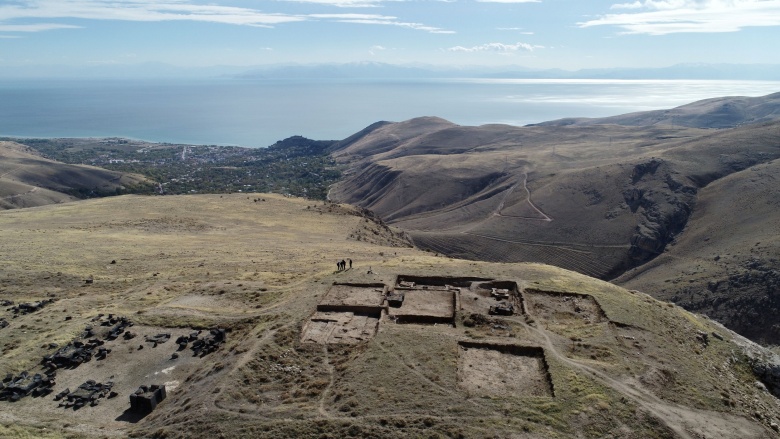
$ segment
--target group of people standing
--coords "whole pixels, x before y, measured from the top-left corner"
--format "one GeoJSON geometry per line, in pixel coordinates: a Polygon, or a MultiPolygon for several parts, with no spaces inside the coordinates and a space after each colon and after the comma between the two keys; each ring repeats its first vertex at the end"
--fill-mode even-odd
{"type": "Polygon", "coordinates": [[[349,265],[349,269],[353,268],[352,267],[352,261],[351,259],[347,259],[346,261],[342,259],[341,261],[337,262],[337,271],[345,271],[347,268],[347,264],[349,265]]]}

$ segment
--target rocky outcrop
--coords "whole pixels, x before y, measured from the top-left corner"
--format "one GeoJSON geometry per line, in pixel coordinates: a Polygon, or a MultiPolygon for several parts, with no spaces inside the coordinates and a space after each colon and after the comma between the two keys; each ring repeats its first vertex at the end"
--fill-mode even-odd
{"type": "Polygon", "coordinates": [[[747,361],[753,372],[767,390],[780,399],[780,355],[737,334],[732,334],[734,343],[742,348],[742,353],[747,357],[747,361]]]}
{"type": "Polygon", "coordinates": [[[676,176],[670,165],[661,159],[653,158],[635,165],[630,176],[631,182],[623,191],[624,200],[634,214],[638,215],[638,225],[630,241],[631,247],[629,254],[632,265],[638,265],[649,260],[664,251],[665,247],[683,230],[693,209],[696,195],[696,188],[681,181],[676,176]]]}
{"type": "Polygon", "coordinates": [[[726,323],[729,328],[749,338],[763,343],[776,344],[780,338],[780,325],[777,320],[777,316],[780,311],[780,272],[777,268],[778,260],[753,258],[734,268],[730,273],[720,276],[715,276],[706,283],[698,283],[684,286],[671,297],[672,301],[689,310],[706,313],[712,317],[726,323]]]}

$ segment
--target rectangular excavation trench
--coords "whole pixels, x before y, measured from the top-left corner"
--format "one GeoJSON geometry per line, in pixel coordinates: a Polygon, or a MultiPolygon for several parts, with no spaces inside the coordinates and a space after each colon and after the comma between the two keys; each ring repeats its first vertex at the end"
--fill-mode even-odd
{"type": "Polygon", "coordinates": [[[388,317],[397,323],[436,324],[447,324],[454,325],[457,302],[457,291],[451,290],[409,290],[404,292],[404,298],[400,307],[388,307],[388,317]]]}
{"type": "Polygon", "coordinates": [[[554,388],[543,348],[535,346],[529,346],[483,343],[465,341],[459,341],[458,376],[459,385],[470,393],[483,396],[526,397],[554,397],[554,388]]]}
{"type": "Polygon", "coordinates": [[[523,293],[525,309],[528,314],[536,318],[549,321],[557,321],[561,322],[579,320],[589,323],[601,323],[609,320],[596,299],[590,295],[578,293],[549,291],[530,289],[525,289],[523,293]]]}
{"type": "Polygon", "coordinates": [[[376,333],[384,309],[383,305],[387,288],[383,283],[368,283],[364,284],[348,283],[334,283],[327,291],[317,306],[317,310],[303,326],[300,340],[305,343],[332,344],[356,344],[370,340],[376,333]]]}
{"type": "Polygon", "coordinates": [[[484,281],[488,281],[492,279],[473,277],[457,277],[435,276],[426,276],[398,275],[395,284],[395,289],[445,290],[449,287],[469,288],[473,282],[484,281]]]}
{"type": "Polygon", "coordinates": [[[377,331],[381,315],[380,313],[370,314],[361,314],[350,312],[322,312],[318,311],[304,324],[300,340],[305,343],[332,344],[358,344],[369,340],[374,337],[377,331]]]}
{"type": "Polygon", "coordinates": [[[513,281],[496,281],[492,280],[483,282],[473,282],[469,288],[460,288],[460,310],[466,315],[474,313],[479,314],[512,315],[516,315],[525,314],[525,304],[517,283],[513,281]],[[501,304],[511,304],[513,308],[512,314],[504,314],[500,312],[491,313],[491,307],[495,307],[501,304]]]}
{"type": "Polygon", "coordinates": [[[317,306],[317,311],[330,312],[349,312],[363,314],[376,314],[381,312],[387,291],[387,287],[381,283],[369,283],[365,284],[347,283],[334,283],[325,294],[317,306]]]}

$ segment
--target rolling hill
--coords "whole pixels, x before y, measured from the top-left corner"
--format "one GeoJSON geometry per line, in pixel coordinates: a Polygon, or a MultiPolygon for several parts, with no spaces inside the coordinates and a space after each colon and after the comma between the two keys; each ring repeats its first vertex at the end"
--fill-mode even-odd
{"type": "Polygon", "coordinates": [[[761,97],[725,97],[703,100],[671,109],[640,112],[602,118],[567,118],[538,124],[544,126],[568,126],[573,125],[584,126],[598,124],[614,124],[628,126],[674,125],[680,126],[704,128],[728,128],[740,125],[757,123],[774,120],[780,117],[780,92],[761,97]]]}
{"type": "Polygon", "coordinates": [[[399,233],[350,206],[265,194],[165,196],[121,196],[0,212],[0,299],[5,304],[0,311],[0,376],[6,376],[0,394],[0,436],[48,438],[142,437],[147,438],[314,438],[481,437],[542,438],[771,438],[777,436],[780,408],[780,358],[710,320],[638,292],[555,267],[536,264],[499,264],[438,257],[410,247],[399,233]],[[130,395],[148,385],[164,385],[167,396],[149,413],[131,409],[130,395]],[[79,347],[94,346],[94,357],[57,366],[79,347]],[[511,315],[489,315],[489,308],[500,303],[496,296],[515,307],[511,315]],[[334,263],[349,258],[351,269],[336,271],[334,263]],[[206,339],[212,348],[202,351],[206,339]]]}
{"type": "Polygon", "coordinates": [[[39,206],[43,205],[61,203],[91,196],[115,195],[128,186],[151,183],[147,178],[135,174],[121,173],[90,166],[66,164],[44,158],[27,146],[14,142],[0,141],[0,209],[7,209],[39,206]]]}
{"type": "MultiPolygon", "coordinates": [[[[682,236],[697,233],[693,227],[708,227],[706,222],[688,223],[697,213],[700,192],[730,175],[749,175],[748,169],[770,164],[780,156],[780,121],[774,120],[722,129],[700,128],[714,124],[716,109],[742,101],[751,114],[736,122],[771,118],[780,94],[759,98],[734,98],[710,100],[685,106],[690,124],[631,126],[631,121],[644,124],[645,116],[616,117],[590,124],[557,124],[520,127],[497,125],[462,127],[437,118],[420,118],[405,122],[376,124],[336,146],[332,155],[349,169],[330,193],[331,199],[368,208],[393,225],[407,231],[418,247],[457,258],[498,262],[542,262],[604,279],[614,278],[665,253],[682,236]],[[628,125],[606,124],[622,120],[628,125]]],[[[760,317],[737,317],[737,312],[718,313],[726,324],[765,342],[780,342],[776,332],[757,337],[774,314],[773,307],[751,307],[760,317]]],[[[767,240],[754,238],[754,229],[737,222],[710,235],[713,244],[726,238],[747,243],[767,240]]],[[[642,290],[666,299],[675,296],[683,306],[692,306],[692,300],[649,281],[642,290]]],[[[752,197],[755,187],[721,184],[712,187],[726,197],[752,197]]],[[[780,224],[780,209],[761,210],[767,223],[780,224]]],[[[742,293],[722,286],[721,295],[742,293]]],[[[767,261],[772,247],[758,255],[767,261]]],[[[695,309],[710,313],[710,306],[699,305],[695,309]]],[[[778,269],[776,261],[768,265],[770,271],[778,269]]],[[[675,270],[676,264],[667,268],[667,274],[675,270]]]]}

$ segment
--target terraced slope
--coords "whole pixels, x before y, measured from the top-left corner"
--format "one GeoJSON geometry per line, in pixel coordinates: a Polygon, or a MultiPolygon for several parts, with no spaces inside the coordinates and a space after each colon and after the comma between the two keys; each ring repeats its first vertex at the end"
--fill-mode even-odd
{"type": "Polygon", "coordinates": [[[673,127],[627,127],[600,125],[583,127],[516,127],[497,125],[477,127],[450,126],[437,119],[424,118],[403,123],[382,125],[361,138],[350,140],[349,146],[333,153],[336,158],[351,167],[346,178],[330,191],[331,198],[368,208],[390,223],[406,230],[420,247],[458,258],[504,262],[532,261],[556,265],[600,278],[611,278],[664,252],[666,245],[681,233],[694,209],[698,191],[715,180],[759,163],[766,163],[780,156],[779,122],[716,131],[673,127]],[[415,126],[414,136],[404,132],[407,126],[415,126]]]}

